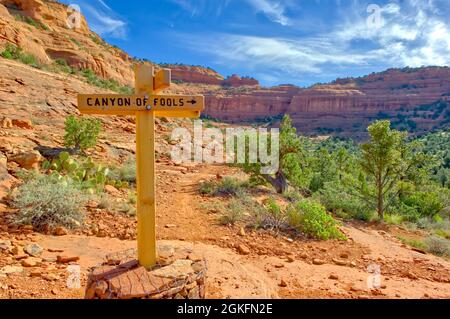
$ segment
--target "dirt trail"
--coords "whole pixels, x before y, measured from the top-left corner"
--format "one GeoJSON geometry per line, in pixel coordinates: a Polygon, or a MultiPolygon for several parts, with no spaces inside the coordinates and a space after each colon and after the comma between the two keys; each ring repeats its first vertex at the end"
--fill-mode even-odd
{"type": "MultiPolygon", "coordinates": [[[[157,234],[160,242],[178,247],[189,247],[206,258],[208,265],[208,298],[351,298],[450,298],[450,263],[441,258],[416,252],[405,246],[387,232],[346,224],[343,229],[350,239],[346,242],[286,241],[286,237],[249,230],[246,236],[237,236],[237,229],[217,225],[217,215],[209,214],[199,207],[200,203],[207,200],[199,196],[197,190],[199,181],[214,177],[218,174],[231,174],[235,171],[229,167],[213,166],[198,166],[180,174],[180,168],[160,165],[159,170],[167,174],[177,176],[176,183],[160,183],[158,196],[162,204],[157,211],[157,234]],[[380,285],[372,289],[368,289],[368,279],[373,278],[367,270],[370,265],[379,266],[381,272],[380,285]],[[251,252],[247,255],[240,255],[235,247],[243,243],[250,247],[251,252]],[[324,264],[316,265],[313,259],[321,259],[324,264]]],[[[85,277],[87,268],[102,262],[105,254],[135,247],[135,241],[124,241],[116,239],[91,237],[72,235],[57,237],[37,235],[37,242],[44,247],[64,250],[64,254],[80,256],[80,264],[85,277]]],[[[69,297],[82,297],[81,293],[69,297]]]]}

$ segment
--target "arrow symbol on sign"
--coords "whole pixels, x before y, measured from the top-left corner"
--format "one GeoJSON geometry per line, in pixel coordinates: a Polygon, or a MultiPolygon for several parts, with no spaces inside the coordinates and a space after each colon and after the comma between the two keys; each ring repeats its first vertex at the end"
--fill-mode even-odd
{"type": "Polygon", "coordinates": [[[196,100],[192,99],[191,101],[187,101],[187,103],[189,103],[193,105],[195,105],[197,103],[196,100]]]}

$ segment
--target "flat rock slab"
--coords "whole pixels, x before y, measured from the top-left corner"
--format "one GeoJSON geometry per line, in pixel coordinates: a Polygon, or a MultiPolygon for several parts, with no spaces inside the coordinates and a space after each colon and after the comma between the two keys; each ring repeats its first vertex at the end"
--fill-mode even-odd
{"type": "Polygon", "coordinates": [[[188,277],[190,275],[194,273],[194,269],[192,267],[193,262],[190,260],[176,260],[176,261],[169,265],[155,270],[152,273],[156,276],[165,278],[180,279],[184,279],[188,277]]]}
{"type": "Polygon", "coordinates": [[[138,268],[130,270],[110,279],[109,282],[109,289],[115,292],[117,298],[121,299],[142,298],[147,296],[161,293],[164,290],[169,290],[173,280],[156,276],[150,272],[149,272],[143,267],[138,267],[138,268]]]}
{"type": "Polygon", "coordinates": [[[148,270],[140,265],[136,259],[131,258],[137,254],[134,249],[108,255],[103,265],[98,267],[93,268],[89,276],[85,297],[87,299],[192,299],[205,298],[206,261],[194,257],[189,250],[181,250],[176,254],[172,247],[166,246],[160,246],[158,250],[160,254],[159,264],[148,270]]]}

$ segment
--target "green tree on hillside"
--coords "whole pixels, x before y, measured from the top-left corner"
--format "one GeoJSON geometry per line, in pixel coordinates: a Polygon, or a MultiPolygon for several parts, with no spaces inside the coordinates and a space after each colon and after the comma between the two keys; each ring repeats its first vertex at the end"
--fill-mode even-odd
{"type": "MultiPolygon", "coordinates": [[[[384,219],[384,214],[387,203],[387,198],[391,195],[395,185],[400,179],[405,170],[405,162],[402,156],[402,152],[405,148],[406,133],[390,129],[390,121],[384,120],[382,121],[377,121],[368,127],[370,138],[369,142],[361,145],[362,157],[360,162],[363,172],[373,181],[374,189],[365,186],[361,188],[363,196],[370,201],[374,201],[380,221],[384,219]]],[[[363,182],[361,176],[359,180],[363,182]]]]}
{"type": "Polygon", "coordinates": [[[244,163],[244,170],[251,175],[253,179],[262,182],[267,182],[275,188],[278,193],[284,193],[288,188],[288,182],[296,187],[301,187],[308,184],[305,177],[308,170],[308,162],[303,141],[297,134],[296,129],[292,126],[292,122],[289,116],[285,115],[282,120],[280,128],[279,143],[279,167],[277,172],[273,175],[265,175],[261,174],[261,163],[244,163]]]}

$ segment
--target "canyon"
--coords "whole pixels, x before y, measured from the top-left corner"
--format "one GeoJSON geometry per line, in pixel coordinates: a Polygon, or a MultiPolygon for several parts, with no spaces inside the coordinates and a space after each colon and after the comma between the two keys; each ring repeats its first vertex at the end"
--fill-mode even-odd
{"type": "MultiPolygon", "coordinates": [[[[447,126],[449,122],[450,101],[450,67],[433,67],[393,69],[358,78],[339,79],[327,84],[319,84],[306,88],[302,88],[291,85],[282,85],[268,88],[262,87],[256,79],[234,75],[226,78],[210,68],[177,64],[152,64],[158,68],[171,68],[174,85],[170,93],[201,94],[206,95],[206,109],[204,113],[207,117],[230,122],[269,122],[275,126],[282,114],[289,114],[298,130],[308,135],[336,134],[358,138],[365,136],[365,129],[370,122],[378,118],[389,118],[398,128],[420,133],[447,126]]],[[[0,49],[12,44],[35,56],[41,64],[49,64],[62,60],[72,68],[80,70],[90,69],[100,78],[114,80],[123,85],[133,86],[133,64],[139,61],[116,47],[110,45],[89,29],[85,18],[81,16],[80,26],[76,28],[67,27],[67,18],[70,12],[66,6],[55,1],[35,0],[0,0],[0,49]]]]}
{"type": "MultiPolygon", "coordinates": [[[[84,17],[78,30],[67,27],[67,7],[54,1],[34,0],[0,0],[0,54],[11,44],[36,58],[31,64],[0,56],[0,298],[84,298],[87,280],[92,268],[104,262],[106,255],[128,251],[136,246],[135,187],[117,189],[110,185],[98,196],[83,204],[84,223],[75,229],[58,228],[53,232],[37,232],[32,225],[18,225],[13,222],[18,210],[14,203],[17,188],[27,181],[22,171],[36,169],[63,150],[66,117],[78,114],[77,97],[78,93],[112,94],[111,88],[89,83],[82,72],[90,69],[99,79],[113,80],[122,85],[133,86],[133,64],[141,62],[107,43],[89,29],[84,17]],[[79,270],[80,287],[68,285],[73,267],[79,270]]],[[[407,230],[395,225],[369,223],[353,220],[343,220],[341,230],[349,240],[317,241],[294,232],[276,232],[240,223],[221,225],[220,204],[229,205],[233,198],[206,196],[198,190],[207,181],[218,182],[229,176],[245,181],[248,177],[239,167],[193,163],[176,164],[170,159],[172,129],[178,127],[192,129],[192,121],[185,119],[156,118],[156,230],[158,246],[184,250],[193,258],[200,256],[208,261],[207,298],[334,298],[357,299],[449,298],[450,264],[448,260],[405,244],[404,240],[421,240],[429,235],[421,229],[407,230]],[[379,287],[367,285],[372,264],[378,264],[382,270],[379,287]]],[[[264,89],[255,79],[233,75],[227,78],[208,68],[196,66],[153,64],[158,68],[171,68],[173,83],[168,93],[205,94],[207,104],[205,125],[223,130],[234,128],[234,123],[211,123],[213,118],[231,122],[255,122],[276,124],[282,113],[290,113],[299,131],[311,134],[337,133],[358,136],[364,132],[364,122],[378,116],[404,122],[416,120],[418,130],[444,125],[448,117],[449,68],[432,67],[416,69],[390,70],[356,79],[339,79],[332,83],[303,88],[287,85],[264,89]],[[320,131],[336,127],[339,131],[320,131]]],[[[136,128],[134,118],[122,116],[101,117],[102,132],[96,145],[87,153],[96,163],[121,170],[134,161],[136,128]]],[[[256,205],[262,205],[269,198],[274,198],[284,206],[291,202],[266,187],[252,189],[249,195],[256,205]]]]}

